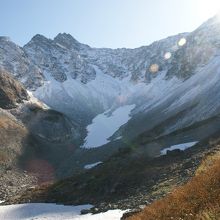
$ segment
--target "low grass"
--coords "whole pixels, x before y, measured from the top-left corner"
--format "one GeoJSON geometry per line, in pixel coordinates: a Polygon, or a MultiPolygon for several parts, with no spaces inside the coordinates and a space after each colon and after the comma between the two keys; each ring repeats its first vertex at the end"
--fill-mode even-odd
{"type": "Polygon", "coordinates": [[[155,202],[148,206],[141,212],[135,215],[128,218],[128,220],[186,220],[219,220],[220,218],[220,152],[210,155],[202,162],[195,175],[188,183],[180,187],[176,188],[173,192],[169,194],[164,198],[155,202]]]}

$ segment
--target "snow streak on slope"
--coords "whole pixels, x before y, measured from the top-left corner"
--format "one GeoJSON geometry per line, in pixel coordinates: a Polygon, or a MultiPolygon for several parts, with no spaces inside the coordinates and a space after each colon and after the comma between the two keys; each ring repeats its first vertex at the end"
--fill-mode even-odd
{"type": "Polygon", "coordinates": [[[166,155],[168,151],[172,151],[177,149],[185,151],[183,150],[185,150],[191,147],[192,147],[198,143],[198,141],[193,141],[195,142],[184,143],[176,145],[174,145],[168,148],[166,148],[161,151],[161,155],[166,155]]]}
{"type": "MultiPolygon", "coordinates": [[[[34,95],[54,109],[65,113],[71,117],[73,115],[77,113],[85,117],[92,113],[95,117],[99,113],[105,111],[110,108],[119,106],[123,104],[127,101],[129,95],[133,93],[134,87],[129,81],[129,77],[122,80],[117,79],[105,74],[97,68],[94,67],[96,71],[96,78],[92,80],[85,84],[76,79],[72,79],[70,76],[65,82],[59,82],[52,78],[49,73],[44,73],[46,80],[47,80],[44,85],[36,90],[34,95]]],[[[143,86],[143,83],[139,85],[143,86]]]]}
{"type": "Polygon", "coordinates": [[[97,162],[92,164],[88,164],[84,166],[84,169],[91,169],[99,165],[100,164],[104,163],[100,161],[101,162],[97,162]]]}
{"type": "Polygon", "coordinates": [[[94,118],[92,124],[87,127],[88,134],[82,147],[85,148],[94,148],[99,147],[109,142],[109,138],[123,125],[129,121],[130,117],[130,113],[135,107],[135,105],[127,105],[120,107],[117,109],[112,113],[109,112],[111,111],[107,111],[102,114],[101,114],[94,118]]]}
{"type": "Polygon", "coordinates": [[[123,214],[124,212],[120,210],[111,210],[105,213],[101,213],[93,215],[92,214],[80,215],[81,210],[85,209],[89,209],[93,206],[89,205],[73,206],[67,206],[52,204],[45,204],[41,203],[43,204],[24,204],[16,205],[0,206],[0,219],[9,220],[65,220],[119,220],[123,214]]]}
{"type": "MultiPolygon", "coordinates": [[[[64,82],[59,82],[52,78],[48,72],[44,74],[47,81],[46,81],[44,85],[36,90],[34,95],[50,106],[59,111],[66,109],[70,109],[69,116],[77,112],[82,113],[86,108],[87,112],[93,111],[96,113],[101,111],[105,111],[111,108],[116,108],[122,105],[127,105],[136,104],[136,106],[151,107],[159,104],[159,101],[163,100],[169,96],[177,88],[181,81],[174,77],[170,80],[166,80],[166,71],[158,72],[158,75],[148,84],[142,82],[136,83],[130,81],[130,76],[121,80],[105,74],[95,66],[93,66],[96,72],[96,78],[90,81],[86,84],[82,83],[79,81],[70,77],[64,82]]],[[[144,110],[139,107],[139,111],[144,110]]]]}

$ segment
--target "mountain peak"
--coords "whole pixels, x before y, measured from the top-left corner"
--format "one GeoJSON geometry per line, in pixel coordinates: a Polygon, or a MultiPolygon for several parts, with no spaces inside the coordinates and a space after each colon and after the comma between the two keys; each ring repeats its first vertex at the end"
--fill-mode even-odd
{"type": "Polygon", "coordinates": [[[215,26],[219,26],[220,24],[220,14],[217,14],[214,16],[202,23],[203,24],[199,26],[195,31],[203,29],[207,29],[208,26],[209,28],[215,26]]]}
{"type": "Polygon", "coordinates": [[[71,34],[67,33],[63,32],[65,33],[59,33],[54,39],[54,40],[63,39],[67,39],[71,41],[74,41],[79,43],[71,34]]]}
{"type": "Polygon", "coordinates": [[[11,41],[10,37],[6,36],[0,36],[0,41],[11,41]]]}
{"type": "Polygon", "coordinates": [[[34,44],[38,43],[36,44],[43,44],[41,43],[45,44],[46,42],[46,44],[51,41],[51,40],[46,37],[45,36],[40,34],[36,34],[36,35],[32,37],[32,38],[27,44],[27,45],[30,44],[34,43],[34,44]]]}
{"type": "Polygon", "coordinates": [[[72,35],[65,33],[60,33],[54,38],[54,42],[57,43],[61,44],[62,45],[67,48],[73,48],[77,50],[81,49],[79,48],[81,44],[74,38],[73,37],[72,35]]]}
{"type": "Polygon", "coordinates": [[[49,39],[44,36],[45,35],[37,34],[30,40],[35,40],[33,41],[38,40],[47,40],[49,39]]]}

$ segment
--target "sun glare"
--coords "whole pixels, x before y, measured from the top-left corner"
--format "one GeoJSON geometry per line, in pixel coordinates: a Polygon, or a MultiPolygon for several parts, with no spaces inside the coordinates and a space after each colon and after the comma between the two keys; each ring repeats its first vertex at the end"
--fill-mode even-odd
{"type": "MultiPolygon", "coordinates": [[[[195,11],[204,21],[216,15],[219,15],[220,9],[220,0],[196,0],[195,11]]],[[[219,17],[220,19],[220,16],[219,17]]]]}

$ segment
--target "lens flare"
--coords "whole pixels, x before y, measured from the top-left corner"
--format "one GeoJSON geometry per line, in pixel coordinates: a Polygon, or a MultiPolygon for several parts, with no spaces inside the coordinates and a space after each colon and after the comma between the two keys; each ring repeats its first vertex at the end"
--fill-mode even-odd
{"type": "Polygon", "coordinates": [[[159,70],[159,65],[157,64],[152,64],[149,69],[150,72],[153,73],[157,73],[159,70]]]}
{"type": "Polygon", "coordinates": [[[181,38],[178,43],[178,44],[180,47],[185,45],[186,43],[187,42],[185,38],[181,38]]]}
{"type": "Polygon", "coordinates": [[[171,58],[172,54],[170,52],[166,52],[164,56],[164,57],[165,60],[169,60],[171,58]]]}
{"type": "Polygon", "coordinates": [[[128,98],[124,95],[119,95],[116,99],[117,103],[121,104],[126,103],[127,99],[128,98]]]}
{"type": "Polygon", "coordinates": [[[26,165],[25,169],[26,169],[28,173],[30,173],[37,178],[38,183],[44,183],[52,181],[55,179],[55,170],[51,164],[48,161],[40,159],[32,159],[34,160],[29,160],[26,165]]]}

